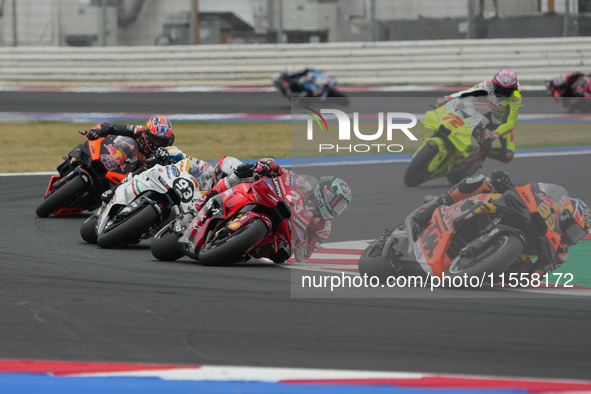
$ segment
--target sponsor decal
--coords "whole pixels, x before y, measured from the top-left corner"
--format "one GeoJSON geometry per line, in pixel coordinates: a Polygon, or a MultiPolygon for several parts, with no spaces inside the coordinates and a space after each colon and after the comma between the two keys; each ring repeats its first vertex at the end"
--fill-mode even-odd
{"type": "Polygon", "coordinates": [[[180,171],[176,166],[172,166],[172,171],[175,177],[181,176],[180,175],[180,171]]]}
{"type": "Polygon", "coordinates": [[[187,179],[181,178],[174,179],[173,186],[172,186],[181,199],[182,203],[188,203],[193,199],[194,193],[194,187],[193,183],[188,181],[187,179]]]}
{"type": "Polygon", "coordinates": [[[109,170],[114,170],[118,168],[118,164],[115,160],[111,155],[103,154],[101,155],[100,155],[99,159],[108,171],[109,170]]]}
{"type": "Polygon", "coordinates": [[[271,194],[267,192],[266,195],[270,198],[275,202],[277,203],[280,201],[271,194]]]}
{"type": "Polygon", "coordinates": [[[293,222],[299,227],[304,230],[308,229],[307,228],[306,224],[296,216],[292,218],[293,222]]]}
{"type": "Polygon", "coordinates": [[[274,188],[276,193],[279,198],[284,198],[284,195],[280,184],[278,178],[273,178],[272,180],[274,188]]]}

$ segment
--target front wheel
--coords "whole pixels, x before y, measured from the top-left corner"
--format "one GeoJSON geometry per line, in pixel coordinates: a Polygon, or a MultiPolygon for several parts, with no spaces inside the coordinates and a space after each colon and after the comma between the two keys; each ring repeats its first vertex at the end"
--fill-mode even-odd
{"type": "Polygon", "coordinates": [[[359,272],[362,276],[366,275],[369,277],[378,277],[381,283],[386,283],[388,277],[397,276],[398,272],[392,264],[389,257],[389,253],[383,254],[383,249],[385,246],[385,238],[381,237],[368,246],[363,252],[358,263],[358,268],[359,272]]]}
{"type": "Polygon", "coordinates": [[[80,234],[83,240],[88,243],[93,244],[97,244],[97,236],[96,227],[98,218],[96,214],[97,213],[93,213],[82,225],[80,229],[80,234]]]}
{"type": "Polygon", "coordinates": [[[102,234],[98,235],[97,240],[98,245],[102,248],[111,248],[120,244],[131,240],[138,235],[142,234],[148,227],[157,222],[159,218],[159,214],[152,205],[148,204],[133,215],[124,219],[124,221],[115,227],[102,234]]]}
{"type": "Polygon", "coordinates": [[[523,241],[517,236],[513,234],[502,234],[497,236],[477,255],[472,257],[462,256],[457,257],[447,268],[445,272],[450,276],[475,276],[479,277],[490,274],[499,274],[514,263],[520,256],[524,248],[523,241]]]}
{"type": "Polygon", "coordinates": [[[243,257],[247,250],[259,242],[268,232],[268,226],[260,219],[256,218],[248,222],[235,232],[229,232],[227,226],[231,222],[227,222],[226,225],[216,232],[208,243],[203,246],[198,255],[198,261],[206,265],[223,265],[238,262],[243,257]]]}
{"type": "Polygon", "coordinates": [[[178,243],[178,241],[182,234],[178,234],[168,229],[161,234],[153,239],[151,245],[151,252],[154,257],[161,261],[174,261],[182,257],[183,257],[183,252],[178,243]]]}
{"type": "Polygon", "coordinates": [[[63,207],[76,198],[79,194],[85,190],[86,185],[82,178],[78,175],[63,185],[46,197],[36,210],[37,216],[44,218],[49,216],[52,213],[63,207]]]}
{"type": "Polygon", "coordinates": [[[408,187],[415,187],[428,180],[430,176],[428,169],[429,164],[437,154],[439,150],[435,147],[428,143],[426,143],[413,157],[410,164],[405,173],[404,182],[408,187]]]}

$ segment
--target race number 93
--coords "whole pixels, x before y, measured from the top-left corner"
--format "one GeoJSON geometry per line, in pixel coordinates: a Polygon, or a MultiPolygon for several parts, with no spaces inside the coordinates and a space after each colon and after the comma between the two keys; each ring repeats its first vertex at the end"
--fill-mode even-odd
{"type": "Polygon", "coordinates": [[[173,188],[180,198],[181,198],[182,202],[186,203],[190,202],[193,198],[194,193],[194,189],[193,184],[186,179],[182,178],[177,178],[173,183],[173,188]]]}

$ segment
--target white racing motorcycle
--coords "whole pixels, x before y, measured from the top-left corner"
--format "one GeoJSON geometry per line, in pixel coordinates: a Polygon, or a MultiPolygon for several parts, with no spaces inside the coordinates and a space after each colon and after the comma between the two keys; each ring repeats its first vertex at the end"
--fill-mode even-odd
{"type": "Polygon", "coordinates": [[[172,165],[162,165],[158,164],[147,170],[134,176],[130,175],[116,188],[110,201],[102,205],[97,212],[88,218],[83,224],[80,231],[83,239],[87,242],[92,243],[96,242],[101,248],[111,248],[120,244],[135,243],[151,237],[165,224],[180,214],[187,212],[201,195],[199,183],[188,171],[190,167],[190,159],[184,159],[172,165]]]}

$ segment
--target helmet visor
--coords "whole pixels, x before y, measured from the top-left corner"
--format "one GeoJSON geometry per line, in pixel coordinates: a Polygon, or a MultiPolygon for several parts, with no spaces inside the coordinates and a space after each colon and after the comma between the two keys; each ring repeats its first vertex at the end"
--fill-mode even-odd
{"type": "Polygon", "coordinates": [[[567,244],[572,245],[576,244],[579,241],[586,236],[587,232],[572,218],[568,218],[563,224],[563,237],[567,244]]]}
{"type": "Polygon", "coordinates": [[[330,212],[335,216],[339,215],[347,208],[348,204],[343,198],[339,196],[333,191],[329,189],[324,189],[324,199],[330,212]]]}
{"type": "Polygon", "coordinates": [[[505,87],[495,84],[494,92],[496,96],[501,97],[509,97],[515,90],[515,88],[509,87],[505,87]]]}
{"type": "Polygon", "coordinates": [[[162,147],[166,147],[171,145],[172,144],[171,137],[161,134],[157,134],[157,135],[150,133],[146,133],[148,142],[151,146],[155,148],[162,147]]]}

